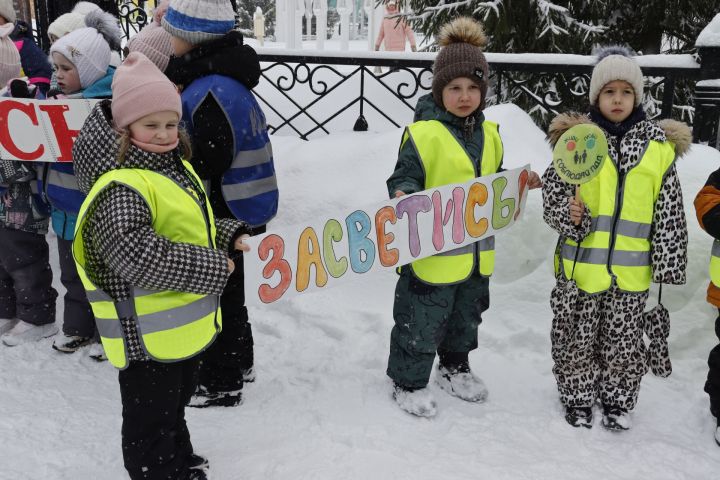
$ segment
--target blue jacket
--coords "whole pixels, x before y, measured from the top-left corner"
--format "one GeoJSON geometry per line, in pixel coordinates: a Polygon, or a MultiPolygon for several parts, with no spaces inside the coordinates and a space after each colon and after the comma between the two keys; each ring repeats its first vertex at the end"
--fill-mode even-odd
{"type": "Polygon", "coordinates": [[[255,98],[245,85],[226,75],[208,75],[195,80],[186,87],[182,94],[183,114],[189,134],[193,133],[195,119],[193,115],[201,104],[209,97],[213,97],[224,113],[223,117],[229,121],[232,132],[234,149],[232,164],[221,176],[221,187],[222,195],[229,209],[236,218],[254,226],[264,225],[276,215],[279,196],[270,141],[267,131],[266,119],[255,98]]]}
{"type": "MultiPolygon", "coordinates": [[[[51,218],[53,229],[58,236],[66,240],[72,240],[74,236],[76,219],[81,205],[86,196],[81,192],[78,186],[72,163],[55,163],[46,163],[41,180],[41,188],[52,208],[51,218]]],[[[115,68],[109,67],[106,75],[79,93],[78,98],[94,99],[112,98],[111,86],[115,68]]]]}

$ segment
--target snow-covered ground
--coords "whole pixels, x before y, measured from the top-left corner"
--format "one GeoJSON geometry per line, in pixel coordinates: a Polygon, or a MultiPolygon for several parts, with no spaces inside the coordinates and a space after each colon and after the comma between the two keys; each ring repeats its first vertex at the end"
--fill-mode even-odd
{"type": "MultiPolygon", "coordinates": [[[[250,311],[255,334],[257,381],[245,388],[245,404],[231,409],[187,410],[195,450],[209,457],[213,479],[295,480],[300,479],[489,479],[498,480],[717,479],[720,474],[720,448],[712,441],[714,426],[702,388],[706,371],[705,359],[714,342],[713,323],[716,313],[704,300],[711,239],[697,227],[691,201],[710,171],[720,166],[720,152],[695,144],[689,156],[678,162],[690,228],[690,261],[687,286],[666,288],[664,298],[673,318],[670,345],[675,373],[668,379],[645,377],[631,432],[616,434],[605,431],[597,422],[593,430],[573,429],[564,422],[551,370],[549,293],[552,287],[551,259],[556,237],[542,221],[540,191],[531,191],[524,219],[498,240],[497,272],[491,283],[491,306],[479,331],[480,347],[470,355],[472,368],[483,378],[491,392],[487,403],[475,406],[449,396],[431,384],[439,403],[439,415],[431,420],[414,418],[395,407],[384,371],[387,359],[395,274],[378,274],[333,289],[250,311]]],[[[49,340],[0,351],[0,480],[124,480],[120,446],[121,409],[116,372],[110,365],[94,363],[85,350],[69,356],[53,351],[49,340]]],[[[306,142],[293,137],[272,137],[281,192],[280,213],[272,225],[287,226],[325,211],[365,204],[386,198],[385,180],[392,170],[402,130],[392,129],[381,132],[340,132],[306,142]]],[[[489,108],[486,116],[501,123],[508,168],[529,163],[540,173],[551,160],[542,132],[514,105],[489,108]]]]}

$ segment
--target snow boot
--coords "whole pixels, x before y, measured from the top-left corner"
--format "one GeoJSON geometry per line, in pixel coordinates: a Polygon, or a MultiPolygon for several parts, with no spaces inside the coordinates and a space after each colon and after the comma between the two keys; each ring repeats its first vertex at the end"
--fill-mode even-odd
{"type": "Polygon", "coordinates": [[[579,427],[592,428],[593,422],[593,413],[591,407],[571,407],[566,407],[565,419],[572,427],[579,427]]]}
{"type": "Polygon", "coordinates": [[[190,469],[209,469],[209,462],[207,458],[201,455],[195,453],[191,453],[187,459],[187,464],[190,469]]]}
{"type": "Polygon", "coordinates": [[[108,360],[101,342],[97,342],[90,345],[89,357],[94,360],[98,362],[103,362],[108,360]]]}
{"type": "Polygon", "coordinates": [[[197,390],[187,405],[190,407],[197,408],[204,408],[216,406],[231,407],[241,405],[243,401],[242,390],[219,392],[211,392],[202,386],[198,386],[197,390]]]}
{"type": "Polygon", "coordinates": [[[628,410],[620,407],[607,405],[603,405],[603,415],[602,424],[606,429],[617,432],[622,431],[629,430],[631,426],[631,419],[628,410]]]}
{"type": "Polygon", "coordinates": [[[36,325],[20,320],[13,327],[0,337],[6,346],[16,346],[26,343],[38,341],[44,338],[53,336],[59,331],[54,323],[41,325],[36,325]]]}
{"type": "Polygon", "coordinates": [[[401,409],[415,416],[430,418],[435,416],[437,412],[437,406],[434,397],[427,387],[413,389],[394,383],[393,394],[393,398],[401,409]]]}
{"type": "Polygon", "coordinates": [[[90,337],[68,335],[63,333],[55,338],[52,345],[52,348],[57,351],[64,353],[73,353],[82,347],[91,343],[93,339],[90,337]]]}
{"type": "Polygon", "coordinates": [[[454,396],[469,402],[483,402],[487,399],[488,391],[485,385],[481,379],[472,373],[467,363],[462,363],[452,367],[447,367],[441,364],[438,364],[435,381],[441,389],[454,396]]]}
{"type": "Polygon", "coordinates": [[[0,335],[1,335],[12,329],[19,321],[18,319],[14,318],[0,318],[0,335]]]}

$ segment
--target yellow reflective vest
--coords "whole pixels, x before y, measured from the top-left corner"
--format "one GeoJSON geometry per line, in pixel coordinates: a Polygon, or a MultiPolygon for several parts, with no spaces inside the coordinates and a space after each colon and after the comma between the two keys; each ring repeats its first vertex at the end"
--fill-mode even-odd
{"type": "MultiPolygon", "coordinates": [[[[406,128],[403,138],[403,145],[407,140],[412,142],[420,158],[425,174],[424,190],[450,184],[467,182],[479,176],[491,175],[497,172],[501,164],[503,156],[503,148],[497,124],[486,120],[482,124],[483,137],[482,158],[478,160],[479,170],[478,173],[468,153],[451,132],[440,122],[435,120],[417,122],[406,128]]],[[[470,277],[476,264],[475,259],[477,254],[479,273],[484,276],[490,276],[494,269],[494,237],[488,237],[473,244],[412,262],[411,267],[416,277],[426,283],[437,285],[455,284],[463,281],[470,277]]]]}
{"type": "Polygon", "coordinates": [[[589,182],[580,186],[580,197],[590,211],[592,220],[590,232],[580,243],[578,251],[578,243],[567,238],[561,243],[559,253],[565,278],[573,278],[581,290],[590,294],[603,292],[610,288],[614,277],[618,289],[629,292],[640,292],[648,290],[652,279],[651,260],[651,237],[655,205],[661,189],[664,177],[675,161],[674,143],[668,142],[649,141],[645,151],[637,165],[621,177],[611,157],[607,157],[598,175],[589,182]]]}
{"type": "Polygon", "coordinates": [[[712,282],[716,287],[720,288],[720,240],[714,240],[711,253],[710,268],[710,277],[712,282]]]}
{"type": "MultiPolygon", "coordinates": [[[[215,230],[214,218],[211,209],[205,207],[195,194],[179,185],[173,180],[157,172],[141,169],[117,169],[105,173],[97,180],[80,209],[73,246],[74,257],[94,315],[103,346],[109,361],[116,367],[122,369],[128,366],[127,346],[120,319],[134,317],[136,321],[141,345],[151,359],[162,362],[173,362],[192,357],[209,346],[222,328],[219,296],[164,290],[150,290],[134,287],[131,300],[117,302],[93,283],[88,276],[83,238],[83,231],[86,226],[87,214],[100,193],[114,183],[123,185],[135,191],[144,199],[152,215],[153,227],[158,234],[172,241],[214,248],[215,230]]],[[[189,173],[201,184],[189,163],[183,162],[189,173]]],[[[206,196],[204,205],[210,205],[206,196]]]]}

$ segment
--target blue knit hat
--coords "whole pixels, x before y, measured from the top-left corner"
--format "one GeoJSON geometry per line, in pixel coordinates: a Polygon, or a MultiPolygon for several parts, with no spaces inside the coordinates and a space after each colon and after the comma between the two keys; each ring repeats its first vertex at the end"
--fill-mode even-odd
{"type": "Polygon", "coordinates": [[[162,20],[162,27],[173,36],[178,37],[194,45],[220,38],[232,30],[235,24],[235,16],[230,0],[171,0],[167,11],[162,20]]]}

